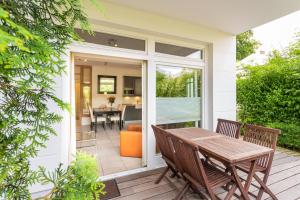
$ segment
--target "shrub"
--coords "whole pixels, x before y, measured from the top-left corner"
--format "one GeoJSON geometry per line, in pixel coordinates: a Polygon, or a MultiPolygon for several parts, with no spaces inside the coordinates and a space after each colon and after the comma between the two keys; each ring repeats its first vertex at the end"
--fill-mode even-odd
{"type": "Polygon", "coordinates": [[[282,132],[279,138],[278,143],[281,146],[289,148],[300,151],[300,124],[296,124],[296,123],[289,124],[277,122],[274,123],[271,123],[267,125],[270,127],[280,129],[282,132]]]}
{"type": "Polygon", "coordinates": [[[66,200],[71,200],[75,199],[82,200],[91,200],[98,199],[99,195],[104,193],[104,184],[98,180],[99,174],[99,168],[97,165],[96,159],[90,155],[82,153],[77,153],[76,159],[64,170],[62,164],[51,173],[46,171],[45,167],[40,167],[39,175],[42,183],[45,184],[52,184],[53,188],[50,193],[41,199],[66,200]]]}
{"type": "Polygon", "coordinates": [[[281,129],[282,133],[279,139],[279,145],[296,149],[300,149],[300,76],[300,38],[286,50],[282,52],[274,51],[266,64],[258,66],[245,66],[243,73],[238,75],[237,84],[237,101],[239,110],[238,115],[238,119],[246,123],[251,123],[268,126],[281,129]]]}
{"type": "Polygon", "coordinates": [[[55,78],[60,77],[65,70],[66,63],[63,58],[68,47],[74,40],[80,40],[75,31],[75,27],[90,30],[87,16],[83,10],[82,4],[80,0],[62,0],[50,1],[28,0],[0,0],[0,197],[7,199],[32,199],[28,187],[37,182],[36,172],[30,168],[30,159],[36,157],[39,150],[44,147],[49,137],[56,134],[54,127],[61,119],[60,112],[60,108],[64,110],[70,110],[69,104],[63,101],[56,96],[55,91],[55,78]],[[49,105],[56,106],[58,112],[54,112],[49,105]]]}

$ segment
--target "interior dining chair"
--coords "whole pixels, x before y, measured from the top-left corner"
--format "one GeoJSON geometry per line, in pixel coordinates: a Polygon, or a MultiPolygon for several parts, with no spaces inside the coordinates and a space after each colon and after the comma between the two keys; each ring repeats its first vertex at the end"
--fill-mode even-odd
{"type": "MultiPolygon", "coordinates": [[[[95,116],[93,115],[93,111],[90,105],[90,104],[87,103],[87,106],[89,110],[90,119],[91,123],[91,130],[93,130],[93,126],[97,126],[97,124],[95,124],[95,116]]],[[[105,131],[106,125],[106,117],[100,116],[98,116],[97,119],[97,123],[102,123],[103,128],[105,131]]]]}
{"type": "Polygon", "coordinates": [[[201,155],[198,146],[194,144],[187,141],[181,139],[171,134],[170,140],[170,144],[173,145],[174,150],[174,154],[177,159],[180,171],[183,176],[186,183],[183,188],[178,194],[175,199],[180,200],[182,199],[189,188],[200,194],[203,198],[215,200],[219,199],[214,192],[218,188],[219,188],[228,184],[233,184],[233,186],[226,195],[225,200],[232,196],[236,186],[234,183],[232,176],[205,162],[200,156],[201,155]]]}
{"type": "Polygon", "coordinates": [[[240,135],[240,131],[242,126],[242,123],[235,121],[228,120],[224,119],[218,119],[217,128],[216,127],[216,132],[224,135],[230,137],[236,138],[238,139],[240,135]]]}
{"type": "Polygon", "coordinates": [[[122,105],[122,109],[121,120],[121,128],[123,128],[125,124],[124,118],[126,110],[127,105],[126,107],[126,105],[122,105]]]}
{"type": "MultiPolygon", "coordinates": [[[[259,172],[263,174],[263,178],[262,179],[256,174],[253,176],[256,181],[260,184],[258,195],[256,196],[252,193],[249,192],[250,195],[256,197],[256,199],[261,199],[264,192],[268,193],[271,197],[273,199],[277,199],[275,195],[266,187],[267,182],[271,168],[273,159],[278,137],[281,131],[278,129],[267,128],[265,127],[247,124],[244,128],[244,135],[243,140],[249,142],[266,147],[271,148],[274,150],[274,152],[270,153],[268,156],[264,157],[258,159],[256,163],[255,172],[259,172]]],[[[237,168],[247,173],[251,172],[250,171],[251,164],[250,162],[247,162],[237,165],[237,168]]]]}
{"type": "Polygon", "coordinates": [[[163,172],[158,178],[155,182],[155,184],[158,184],[166,174],[170,169],[173,173],[172,177],[176,176],[179,177],[178,170],[175,161],[174,155],[172,151],[171,147],[169,144],[169,140],[170,134],[157,126],[152,125],[152,129],[153,129],[156,141],[161,153],[162,157],[165,161],[167,166],[163,172]]]}
{"type": "MultiPolygon", "coordinates": [[[[121,118],[119,114],[115,114],[113,115],[109,115],[108,118],[110,122],[110,126],[112,130],[112,121],[114,124],[118,124],[120,121],[122,117],[121,118]]],[[[125,107],[121,104],[119,104],[117,108],[119,110],[123,111],[123,107],[125,107]]]]}

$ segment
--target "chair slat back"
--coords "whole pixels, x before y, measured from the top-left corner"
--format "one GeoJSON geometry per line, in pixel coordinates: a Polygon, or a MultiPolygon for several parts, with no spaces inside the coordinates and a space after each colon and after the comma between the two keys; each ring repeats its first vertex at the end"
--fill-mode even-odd
{"type": "MultiPolygon", "coordinates": [[[[245,130],[243,140],[249,142],[262,146],[274,149],[275,150],[276,148],[277,140],[281,130],[277,129],[267,128],[265,127],[247,124],[246,126],[245,124],[245,130]]],[[[272,162],[274,153],[272,153],[265,157],[260,158],[257,162],[258,165],[262,167],[267,168],[272,162]]]]}
{"type": "Polygon", "coordinates": [[[89,110],[90,120],[93,121],[94,116],[93,115],[93,111],[89,103],[86,103],[87,106],[89,110]]]}
{"type": "Polygon", "coordinates": [[[161,152],[161,154],[174,163],[173,155],[173,151],[172,150],[169,141],[170,134],[164,130],[156,126],[152,125],[152,129],[153,129],[157,144],[161,152]]]}
{"type": "Polygon", "coordinates": [[[216,132],[225,135],[229,137],[238,138],[239,138],[240,134],[241,126],[242,128],[242,123],[234,121],[222,119],[218,119],[218,123],[217,125],[216,132]]]}
{"type": "Polygon", "coordinates": [[[122,105],[122,112],[121,119],[123,122],[125,114],[127,106],[126,105],[122,105]]]}
{"type": "Polygon", "coordinates": [[[201,153],[199,151],[198,146],[183,140],[173,135],[171,135],[170,140],[171,144],[173,145],[175,157],[178,164],[182,174],[186,174],[188,175],[187,179],[194,179],[189,181],[199,184],[203,186],[205,185],[204,178],[207,180],[203,164],[200,158],[199,153],[201,153]]]}

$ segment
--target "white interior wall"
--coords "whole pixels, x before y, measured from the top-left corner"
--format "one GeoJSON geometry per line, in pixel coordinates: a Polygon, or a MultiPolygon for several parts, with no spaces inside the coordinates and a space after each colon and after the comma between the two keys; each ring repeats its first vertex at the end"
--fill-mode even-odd
{"type": "MultiPolygon", "coordinates": [[[[131,66],[132,67],[128,66],[123,67],[118,64],[112,64],[108,63],[107,65],[102,64],[92,65],[92,105],[94,108],[99,106],[103,104],[110,106],[107,99],[110,96],[115,96],[116,98],[114,105],[112,105],[116,107],[119,104],[136,104],[136,97],[123,97],[123,77],[126,76],[132,76],[141,77],[141,67],[131,66]],[[98,94],[97,89],[98,79],[98,75],[102,75],[115,76],[117,77],[117,89],[116,94],[98,94]]],[[[141,102],[141,99],[139,99],[139,102],[141,102]]]]}

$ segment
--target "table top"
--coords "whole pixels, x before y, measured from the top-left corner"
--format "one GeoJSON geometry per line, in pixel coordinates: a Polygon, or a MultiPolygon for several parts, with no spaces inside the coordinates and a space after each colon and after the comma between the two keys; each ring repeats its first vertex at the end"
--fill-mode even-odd
{"type": "Polygon", "coordinates": [[[201,140],[213,137],[220,137],[221,135],[211,131],[204,129],[197,128],[193,127],[194,128],[185,128],[171,129],[167,129],[168,132],[171,133],[176,136],[183,139],[188,140],[193,140],[191,141],[197,140],[201,140]]]}
{"type": "Polygon", "coordinates": [[[93,108],[93,112],[95,113],[99,113],[112,112],[120,112],[122,111],[116,108],[112,108],[108,107],[110,108],[93,108]]]}
{"type": "Polygon", "coordinates": [[[228,163],[233,163],[242,162],[248,160],[252,160],[262,156],[268,155],[270,153],[274,151],[273,149],[261,146],[238,139],[233,138],[229,137],[207,130],[199,128],[183,128],[181,129],[168,129],[167,131],[172,134],[178,137],[189,141],[193,143],[198,145],[201,152],[208,155],[213,157],[221,161],[224,161],[228,163]]]}

